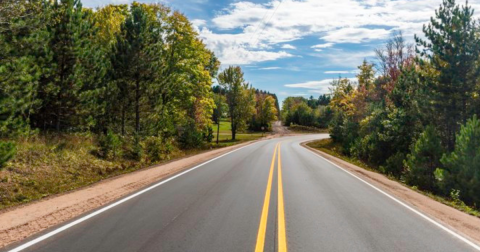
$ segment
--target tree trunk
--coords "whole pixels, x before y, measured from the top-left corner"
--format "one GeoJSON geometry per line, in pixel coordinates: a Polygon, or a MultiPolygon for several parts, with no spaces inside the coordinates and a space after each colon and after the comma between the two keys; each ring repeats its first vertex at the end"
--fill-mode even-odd
{"type": "Polygon", "coordinates": [[[140,129],[140,117],[139,113],[140,113],[139,109],[140,91],[140,83],[137,79],[136,84],[136,88],[135,105],[135,117],[136,115],[135,122],[135,129],[137,134],[139,133],[140,129]]]}
{"type": "Polygon", "coordinates": [[[217,119],[217,137],[216,142],[218,146],[219,143],[219,135],[220,121],[218,117],[217,119]]]}
{"type": "Polygon", "coordinates": [[[125,134],[125,106],[123,103],[122,108],[122,117],[121,121],[122,119],[121,132],[122,136],[126,135],[125,134]]]}

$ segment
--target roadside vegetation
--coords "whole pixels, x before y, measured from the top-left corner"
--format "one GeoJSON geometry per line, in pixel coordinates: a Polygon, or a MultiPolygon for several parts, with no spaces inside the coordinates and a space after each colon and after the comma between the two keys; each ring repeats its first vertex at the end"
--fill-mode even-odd
{"type": "Polygon", "coordinates": [[[240,67],[229,67],[219,74],[220,63],[212,51],[208,50],[185,15],[162,4],[144,4],[136,2],[129,5],[108,5],[95,10],[84,8],[79,0],[5,0],[0,3],[0,209],[81,187],[103,179],[202,151],[260,138],[263,131],[270,131],[272,122],[278,119],[278,101],[276,95],[255,89],[245,81],[240,67]],[[221,127],[218,144],[215,133],[221,127]],[[221,84],[212,87],[214,78],[221,84]]]}
{"type": "MultiPolygon", "coordinates": [[[[332,139],[324,139],[307,143],[308,146],[343,160],[367,170],[375,172],[379,172],[378,169],[370,166],[356,157],[352,156],[347,156],[341,152],[342,147],[339,143],[335,143],[332,139]]],[[[453,194],[448,196],[435,194],[429,191],[421,190],[416,186],[405,183],[405,181],[392,176],[387,176],[391,179],[401,183],[415,191],[427,196],[446,205],[450,206],[467,213],[473,216],[480,217],[480,212],[477,208],[473,208],[467,205],[459,199],[458,194],[453,194]]]]}
{"type": "Polygon", "coordinates": [[[359,67],[358,84],[344,78],[333,81],[328,104],[313,108],[308,106],[306,98],[288,97],[282,108],[283,120],[287,125],[293,121],[301,125],[328,125],[332,142],[319,146],[328,153],[343,157],[352,162],[388,175],[440,200],[454,205],[471,213],[478,213],[480,206],[480,102],[480,26],[473,18],[473,9],[466,4],[459,5],[453,0],[444,0],[436,14],[423,29],[423,36],[415,36],[415,44],[407,43],[400,32],[394,35],[383,47],[376,50],[377,62],[363,62],[359,67]]]}

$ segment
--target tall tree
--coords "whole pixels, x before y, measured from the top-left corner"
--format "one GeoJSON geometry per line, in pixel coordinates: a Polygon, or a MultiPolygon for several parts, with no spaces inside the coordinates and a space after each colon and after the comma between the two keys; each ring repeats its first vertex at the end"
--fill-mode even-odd
{"type": "Polygon", "coordinates": [[[473,10],[467,3],[461,7],[455,3],[455,0],[444,0],[442,4],[431,19],[429,24],[423,28],[426,40],[416,36],[417,50],[423,58],[420,60],[421,66],[427,66],[432,68],[434,74],[429,79],[431,87],[433,90],[432,96],[434,104],[439,120],[439,125],[443,139],[445,139],[444,143],[449,151],[454,150],[455,138],[455,133],[458,131],[460,122],[465,123],[470,114],[472,103],[471,99],[476,83],[480,74],[480,70],[476,65],[480,51],[480,40],[476,37],[475,23],[473,19],[473,10]]]}
{"type": "Polygon", "coordinates": [[[219,74],[218,79],[220,85],[224,87],[226,93],[227,101],[231,123],[232,140],[235,140],[237,131],[244,129],[248,120],[254,112],[255,107],[254,92],[249,86],[249,84],[245,82],[241,68],[237,66],[230,66],[219,74]]]}
{"type": "Polygon", "coordinates": [[[54,128],[58,131],[68,129],[79,124],[77,115],[78,101],[78,92],[82,88],[79,79],[76,75],[81,63],[80,56],[86,49],[87,41],[88,37],[84,36],[83,30],[88,30],[89,23],[82,10],[82,3],[78,0],[58,0],[45,3],[45,11],[49,17],[46,26],[48,37],[45,48],[44,57],[41,62],[42,66],[42,76],[38,88],[38,95],[42,102],[41,107],[35,115],[35,125],[44,129],[50,128],[54,128]]]}
{"type": "Polygon", "coordinates": [[[46,13],[43,12],[42,1],[10,0],[0,1],[0,49],[0,92],[0,137],[28,133],[31,114],[34,112],[39,103],[36,90],[41,74],[41,68],[37,62],[43,50],[43,45],[46,41],[45,30],[46,13]]]}
{"type": "Polygon", "coordinates": [[[256,99],[257,99],[256,106],[256,121],[259,123],[260,127],[264,127],[266,129],[270,129],[271,127],[271,122],[277,120],[277,116],[278,112],[275,106],[275,100],[271,95],[263,94],[257,94],[256,99]]]}

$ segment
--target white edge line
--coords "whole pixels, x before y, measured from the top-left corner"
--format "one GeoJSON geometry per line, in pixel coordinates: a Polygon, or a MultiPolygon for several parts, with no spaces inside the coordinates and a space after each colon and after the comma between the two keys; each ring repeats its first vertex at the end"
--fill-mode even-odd
{"type": "Polygon", "coordinates": [[[11,252],[19,252],[55,235],[72,227],[89,219],[106,211],[127,201],[138,196],[155,188],[172,180],[196,169],[213,161],[240,150],[246,147],[251,146],[251,144],[247,145],[221,155],[191,168],[176,175],[151,186],[135,193],[129,196],[102,208],[81,218],[67,224],[52,231],[37,238],[8,251],[11,252]]]}
{"type": "Polygon", "coordinates": [[[450,234],[469,245],[480,252],[480,246],[479,246],[466,238],[448,228],[429,217],[417,210],[411,207],[405,203],[392,196],[366,181],[350,172],[322,156],[318,153],[309,148],[308,149],[317,156],[323,159],[341,170],[352,176],[371,187],[377,191],[391,199],[404,207],[418,215],[436,226],[450,234]]]}

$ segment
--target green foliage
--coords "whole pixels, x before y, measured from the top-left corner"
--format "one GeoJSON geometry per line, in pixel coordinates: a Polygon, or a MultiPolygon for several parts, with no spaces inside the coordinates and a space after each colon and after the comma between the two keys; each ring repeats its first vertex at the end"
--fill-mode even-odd
{"type": "Polygon", "coordinates": [[[185,128],[184,128],[178,140],[179,144],[182,149],[192,149],[197,148],[203,145],[203,142],[204,136],[202,132],[197,130],[195,124],[191,123],[185,128]]]}
{"type": "Polygon", "coordinates": [[[404,164],[405,154],[401,152],[397,152],[386,159],[385,165],[381,166],[380,165],[380,170],[384,173],[392,176],[398,178],[401,176],[404,171],[404,164]]]}
{"type": "Polygon", "coordinates": [[[479,205],[480,192],[478,167],[480,146],[476,130],[478,120],[474,117],[467,124],[467,120],[480,112],[480,88],[478,80],[480,79],[480,25],[473,20],[473,9],[467,4],[459,5],[453,0],[443,0],[441,6],[423,29],[424,38],[415,36],[416,47],[406,42],[401,32],[396,32],[382,47],[375,50],[377,61],[372,63],[364,60],[358,68],[357,83],[342,77],[332,81],[329,97],[329,104],[322,108],[314,98],[290,97],[286,98],[282,107],[282,118],[285,125],[297,124],[308,126],[328,125],[331,138],[337,152],[367,164],[375,169],[398,179],[404,179],[409,184],[432,193],[447,196],[453,190],[459,190],[460,199],[471,206],[479,205]],[[452,153],[443,155],[447,151],[452,153]]]}
{"type": "Polygon", "coordinates": [[[241,68],[239,67],[230,66],[218,75],[219,84],[225,89],[227,103],[229,108],[229,114],[231,122],[232,140],[235,140],[237,131],[241,131],[247,128],[247,122],[255,113],[255,91],[251,88],[249,84],[245,82],[241,68]]]}
{"type": "Polygon", "coordinates": [[[166,160],[170,159],[170,154],[174,151],[174,147],[171,140],[165,140],[158,137],[150,136],[152,137],[147,137],[143,142],[144,153],[147,159],[147,163],[155,163],[159,161],[166,160]]]}
{"type": "Polygon", "coordinates": [[[318,99],[311,97],[308,100],[302,97],[287,97],[283,103],[282,112],[283,125],[289,126],[293,124],[298,125],[314,127],[321,128],[328,128],[330,121],[333,116],[333,111],[330,106],[326,106],[330,103],[330,96],[326,95],[320,95],[318,99]]]}
{"type": "Polygon", "coordinates": [[[0,140],[0,169],[3,168],[6,163],[7,162],[15,156],[16,152],[16,148],[14,143],[10,142],[1,142],[0,140]]]}
{"type": "Polygon", "coordinates": [[[424,79],[429,85],[432,90],[431,95],[435,109],[435,116],[443,141],[444,146],[450,151],[454,150],[455,136],[459,129],[459,122],[465,123],[470,116],[474,104],[472,100],[477,81],[480,76],[480,69],[477,64],[480,51],[480,39],[476,34],[477,28],[473,18],[473,9],[467,4],[461,6],[456,4],[454,0],[443,0],[442,4],[431,19],[429,24],[423,28],[426,40],[416,36],[417,50],[420,55],[420,65],[425,72],[431,72],[424,79]]]}
{"type": "Polygon", "coordinates": [[[116,159],[120,154],[121,156],[120,149],[122,142],[119,136],[115,134],[112,130],[109,129],[105,135],[101,135],[98,140],[98,144],[100,148],[99,154],[104,158],[111,158],[116,159]]]}
{"type": "Polygon", "coordinates": [[[442,157],[441,162],[445,168],[444,169],[445,175],[444,186],[447,192],[453,189],[460,191],[460,198],[468,204],[473,204],[480,205],[480,121],[475,114],[466,124],[462,126],[460,132],[457,134],[455,147],[453,153],[446,154],[442,157]]]}
{"type": "Polygon", "coordinates": [[[434,126],[428,125],[423,133],[421,133],[418,139],[415,143],[410,154],[407,155],[407,158],[404,163],[407,168],[407,171],[405,175],[405,179],[408,184],[416,186],[421,189],[433,192],[437,190],[437,180],[439,177],[437,168],[441,167],[440,159],[444,151],[441,142],[440,136],[434,126]]]}

